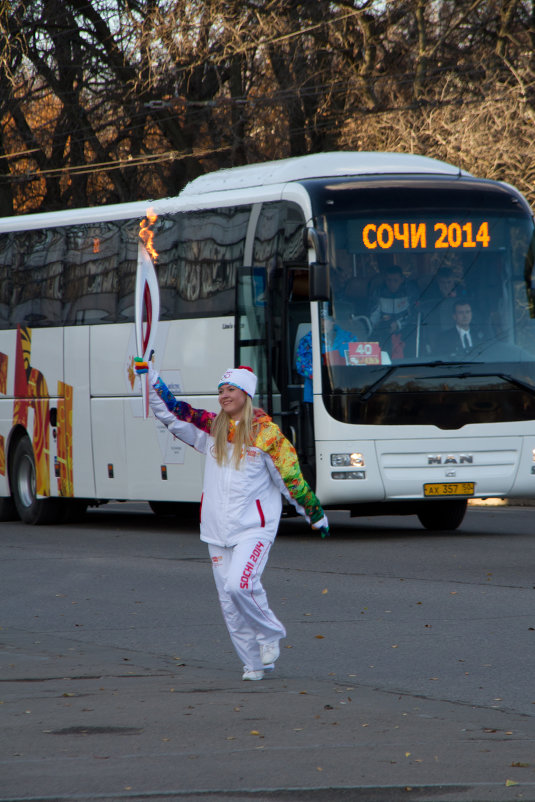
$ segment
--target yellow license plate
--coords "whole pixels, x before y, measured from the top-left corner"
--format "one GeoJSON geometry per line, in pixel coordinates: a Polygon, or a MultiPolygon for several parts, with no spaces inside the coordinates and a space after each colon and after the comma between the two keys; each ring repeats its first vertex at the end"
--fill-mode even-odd
{"type": "Polygon", "coordinates": [[[474,495],[475,489],[475,482],[464,482],[462,483],[448,483],[424,484],[424,496],[428,497],[433,496],[469,496],[474,495]]]}

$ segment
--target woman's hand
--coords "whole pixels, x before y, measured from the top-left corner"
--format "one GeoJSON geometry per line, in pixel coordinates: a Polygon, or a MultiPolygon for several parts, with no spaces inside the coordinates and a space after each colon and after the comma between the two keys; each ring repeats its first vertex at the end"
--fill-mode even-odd
{"type": "Polygon", "coordinates": [[[134,357],[134,368],[136,375],[140,376],[148,373],[149,366],[147,361],[145,361],[140,357],[134,357]]]}
{"type": "Polygon", "coordinates": [[[330,533],[328,520],[325,514],[320,520],[312,524],[312,528],[320,531],[322,538],[328,537],[330,533]]]}

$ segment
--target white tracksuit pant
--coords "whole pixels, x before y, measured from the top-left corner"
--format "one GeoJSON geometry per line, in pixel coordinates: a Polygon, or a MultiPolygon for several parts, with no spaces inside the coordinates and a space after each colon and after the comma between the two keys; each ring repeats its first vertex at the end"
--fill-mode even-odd
{"type": "Polygon", "coordinates": [[[266,564],[272,543],[260,536],[243,541],[232,547],[225,547],[209,544],[209,551],[217,590],[225,622],[235,649],[246,670],[264,670],[260,654],[260,646],[280,639],[286,636],[286,630],[269,607],[266,593],[261,582],[262,573],[266,564]]]}

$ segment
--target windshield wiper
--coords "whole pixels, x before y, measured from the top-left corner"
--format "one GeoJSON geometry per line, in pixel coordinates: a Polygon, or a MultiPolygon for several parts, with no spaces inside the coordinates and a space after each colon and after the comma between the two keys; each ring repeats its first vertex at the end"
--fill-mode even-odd
{"type": "Polygon", "coordinates": [[[387,371],[360,396],[360,400],[365,401],[369,400],[395,371],[407,368],[422,367],[433,367],[449,365],[455,367],[466,364],[464,363],[457,363],[440,360],[433,361],[425,362],[406,363],[399,365],[393,365],[389,367],[387,371]]]}
{"type": "Polygon", "coordinates": [[[529,383],[515,377],[509,374],[501,373],[490,373],[488,374],[474,374],[477,376],[482,376],[487,378],[492,377],[497,377],[509,382],[514,385],[531,393],[531,394],[535,394],[535,386],[529,383]]]}
{"type": "MultiPolygon", "coordinates": [[[[434,376],[433,378],[482,378],[499,378],[512,384],[533,394],[535,394],[535,386],[516,377],[509,374],[495,372],[491,373],[474,373],[465,371],[465,372],[434,376]]],[[[470,363],[473,364],[483,364],[481,363],[470,363]]]]}
{"type": "MultiPolygon", "coordinates": [[[[519,388],[527,391],[531,394],[535,395],[535,386],[516,377],[509,374],[496,372],[492,373],[476,373],[465,371],[459,372],[454,372],[446,374],[436,375],[428,378],[439,379],[458,378],[462,379],[467,378],[498,378],[508,382],[519,388]]],[[[468,363],[453,363],[440,360],[431,362],[419,363],[407,363],[403,365],[394,365],[389,368],[384,375],[368,388],[366,392],[361,395],[361,400],[366,401],[370,399],[386,381],[393,372],[401,369],[415,367],[432,367],[446,365],[457,367],[461,365],[465,366],[468,363]]],[[[477,365],[485,364],[482,362],[471,362],[470,365],[479,364],[477,365]]]]}

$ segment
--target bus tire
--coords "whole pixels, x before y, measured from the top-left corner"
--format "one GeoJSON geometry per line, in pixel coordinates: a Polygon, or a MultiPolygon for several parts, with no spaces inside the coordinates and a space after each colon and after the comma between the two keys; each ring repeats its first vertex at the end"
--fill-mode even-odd
{"type": "Polygon", "coordinates": [[[43,525],[56,523],[60,520],[61,514],[60,507],[57,499],[38,499],[36,495],[36,473],[35,460],[31,443],[27,437],[23,437],[16,445],[13,457],[11,480],[11,484],[15,508],[22,522],[33,525],[43,525]]]}
{"type": "Polygon", "coordinates": [[[459,499],[453,500],[449,499],[447,500],[442,500],[423,502],[417,514],[421,524],[428,530],[437,531],[443,530],[448,531],[456,530],[463,521],[467,507],[467,499],[459,499]]]}

